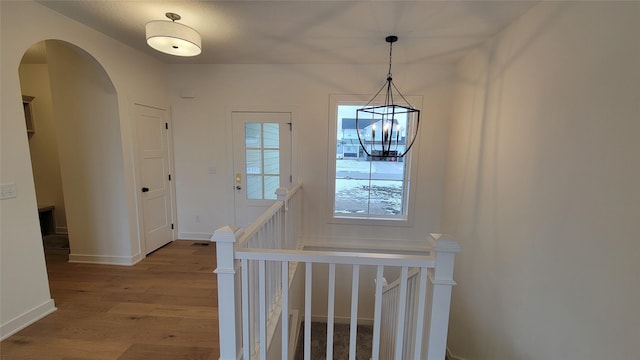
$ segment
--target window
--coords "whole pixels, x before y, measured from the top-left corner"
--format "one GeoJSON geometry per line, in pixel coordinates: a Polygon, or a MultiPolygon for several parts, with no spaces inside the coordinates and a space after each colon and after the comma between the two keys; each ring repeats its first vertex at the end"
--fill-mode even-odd
{"type": "MultiPolygon", "coordinates": [[[[413,154],[418,150],[417,143],[404,158],[388,159],[367,156],[361,147],[358,137],[358,131],[366,143],[381,125],[374,119],[359,122],[360,129],[356,129],[356,110],[364,106],[368,101],[366,97],[344,96],[331,96],[331,109],[332,115],[331,140],[335,139],[335,152],[330,159],[330,183],[332,187],[330,192],[331,216],[333,222],[366,222],[384,220],[399,222],[410,220],[409,211],[412,198],[410,193],[411,165],[417,155],[413,154]]],[[[406,144],[407,115],[395,119],[400,133],[395,142],[399,149],[403,148],[406,144]]]]}
{"type": "Polygon", "coordinates": [[[280,158],[279,127],[279,123],[253,123],[247,122],[245,125],[246,167],[247,181],[247,199],[256,200],[260,200],[264,199],[275,200],[276,196],[275,192],[280,184],[280,158]]]}

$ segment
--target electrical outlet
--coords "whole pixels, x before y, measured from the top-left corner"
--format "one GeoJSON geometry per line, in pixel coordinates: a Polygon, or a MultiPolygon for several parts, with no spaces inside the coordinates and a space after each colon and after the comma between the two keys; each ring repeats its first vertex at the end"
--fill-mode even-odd
{"type": "Polygon", "coordinates": [[[0,199],[4,200],[5,199],[17,198],[16,186],[13,182],[8,184],[1,184],[0,191],[0,199]]]}
{"type": "Polygon", "coordinates": [[[217,170],[215,166],[212,166],[208,167],[208,175],[209,173],[211,175],[216,174],[217,170]]]}
{"type": "Polygon", "coordinates": [[[198,214],[195,218],[195,223],[200,223],[200,217],[198,214]]]}

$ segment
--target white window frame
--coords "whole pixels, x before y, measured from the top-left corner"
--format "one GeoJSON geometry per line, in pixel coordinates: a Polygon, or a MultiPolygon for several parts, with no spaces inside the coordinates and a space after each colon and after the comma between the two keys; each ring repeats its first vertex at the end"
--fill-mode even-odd
{"type": "MultiPolygon", "coordinates": [[[[414,218],[414,207],[415,203],[419,152],[420,146],[419,135],[410,151],[404,158],[406,168],[405,173],[409,175],[404,181],[404,207],[402,216],[363,215],[347,214],[335,214],[335,189],[336,175],[338,115],[337,110],[339,105],[365,105],[374,95],[343,95],[331,94],[329,101],[328,175],[327,208],[328,222],[338,224],[369,225],[400,226],[413,226],[414,218]]],[[[422,96],[405,96],[410,103],[418,109],[422,108],[422,96]]],[[[424,125],[420,127],[419,132],[423,129],[424,125]]]]}

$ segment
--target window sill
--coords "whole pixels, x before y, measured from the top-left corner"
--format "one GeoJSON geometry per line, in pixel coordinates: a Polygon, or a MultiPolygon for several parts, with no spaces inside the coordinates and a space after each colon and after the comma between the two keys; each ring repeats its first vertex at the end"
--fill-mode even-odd
{"type": "Polygon", "coordinates": [[[399,227],[409,227],[413,226],[413,220],[405,217],[401,218],[397,217],[382,217],[370,216],[364,217],[342,216],[334,215],[329,218],[329,223],[337,224],[352,225],[384,226],[399,227]]]}

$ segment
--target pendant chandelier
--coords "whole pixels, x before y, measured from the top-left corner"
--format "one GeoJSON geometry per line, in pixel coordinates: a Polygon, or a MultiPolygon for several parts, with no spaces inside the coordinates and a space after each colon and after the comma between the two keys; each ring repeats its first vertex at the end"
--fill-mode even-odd
{"type": "Polygon", "coordinates": [[[181,16],[175,13],[168,12],[164,15],[172,21],[160,20],[152,21],[146,24],[146,39],[149,46],[161,52],[177,56],[195,56],[201,53],[201,38],[199,33],[195,30],[185,25],[176,22],[176,20],[180,20],[181,16]]]}
{"type": "Polygon", "coordinates": [[[417,137],[420,115],[420,110],[414,108],[393,83],[391,70],[392,58],[392,44],[397,41],[399,37],[391,35],[385,39],[389,44],[389,69],[385,83],[365,106],[356,110],[356,126],[358,139],[362,148],[368,157],[373,160],[391,160],[404,157],[412,147],[417,137]],[[386,90],[383,97],[383,90],[386,90]]]}

